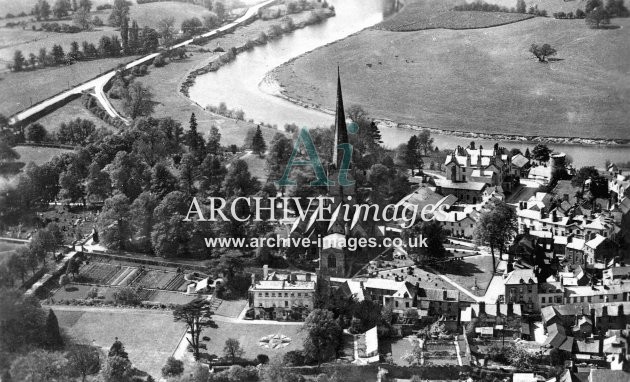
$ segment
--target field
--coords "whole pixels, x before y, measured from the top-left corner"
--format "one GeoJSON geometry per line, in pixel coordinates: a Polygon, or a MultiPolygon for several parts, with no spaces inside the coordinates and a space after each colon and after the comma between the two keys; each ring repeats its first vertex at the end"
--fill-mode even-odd
{"type": "Polygon", "coordinates": [[[511,23],[527,19],[533,17],[532,15],[513,13],[491,12],[461,11],[453,11],[452,8],[460,2],[453,0],[442,1],[438,2],[430,0],[418,0],[404,6],[400,12],[387,19],[374,28],[393,31],[415,31],[419,30],[440,28],[453,29],[461,29],[484,28],[511,23]]]}
{"type": "Polygon", "coordinates": [[[59,93],[64,90],[97,76],[101,73],[114,68],[119,64],[133,61],[136,56],[129,57],[111,58],[92,61],[82,61],[69,66],[53,67],[16,73],[6,72],[0,73],[0,113],[8,116],[25,109],[36,103],[59,93]]]}
{"type": "Polygon", "coordinates": [[[0,264],[4,262],[5,257],[10,255],[12,253],[17,249],[23,246],[23,244],[17,244],[6,242],[0,241],[0,264]]]}
{"type": "Polygon", "coordinates": [[[160,371],[167,358],[172,354],[183,335],[185,330],[185,324],[173,321],[171,312],[85,311],[66,311],[60,308],[55,310],[60,326],[72,337],[77,341],[88,344],[94,344],[100,347],[106,352],[117,337],[122,341],[132,363],[139,369],[148,372],[157,379],[160,375],[160,371]]]}
{"type": "MultiPolygon", "coordinates": [[[[531,6],[537,6],[539,10],[546,10],[549,16],[557,12],[574,12],[578,9],[584,10],[587,2],[586,0],[575,0],[571,1],[557,0],[526,0],[527,9],[531,6]]],[[[517,1],[509,0],[484,0],[486,3],[499,5],[510,8],[515,7],[517,1]]],[[[472,2],[475,0],[469,0],[466,2],[472,2]]]]}
{"type": "Polygon", "coordinates": [[[304,332],[300,332],[301,325],[255,324],[238,324],[220,321],[216,321],[218,328],[205,328],[200,336],[209,336],[211,340],[207,343],[207,352],[209,355],[222,356],[225,342],[228,338],[236,338],[245,351],[243,358],[254,358],[259,354],[266,354],[271,358],[280,357],[290,350],[301,350],[303,347],[304,332]],[[287,346],[279,348],[272,349],[260,346],[259,343],[264,336],[280,334],[289,337],[291,340],[287,346]]]}
{"type": "MultiPolygon", "coordinates": [[[[186,126],[190,118],[191,113],[195,113],[199,125],[198,130],[203,134],[207,133],[212,125],[218,126],[221,134],[221,143],[226,146],[231,144],[242,145],[248,130],[257,127],[253,124],[245,121],[238,121],[220,116],[206,111],[179,92],[181,85],[191,71],[204,66],[216,57],[217,53],[208,53],[191,46],[187,58],[172,62],[161,68],[150,68],[149,74],[139,80],[145,84],[150,86],[155,96],[156,105],[154,115],[156,117],[171,117],[181,122],[186,126]]],[[[267,30],[271,24],[277,23],[277,20],[264,21],[257,20],[250,24],[239,28],[234,32],[213,40],[202,48],[208,50],[219,46],[225,49],[235,46],[240,46],[249,40],[255,38],[262,32],[267,30]]],[[[269,128],[261,128],[268,144],[273,137],[278,131],[269,128]]]]}
{"type": "Polygon", "coordinates": [[[56,110],[38,120],[46,129],[49,133],[57,131],[61,123],[76,119],[77,118],[86,119],[92,121],[98,129],[102,127],[111,130],[115,129],[113,127],[97,117],[86,109],[82,104],[80,99],[76,99],[56,110]]]}
{"type": "MultiPolygon", "coordinates": [[[[22,12],[29,13],[38,0],[0,0],[0,17],[4,17],[8,13],[12,13],[16,15],[22,12]]],[[[114,2],[111,0],[92,0],[93,8],[96,8],[96,6],[106,4],[110,4],[114,2]]],[[[55,3],[54,2],[50,2],[51,6],[55,3]]]]}
{"type": "Polygon", "coordinates": [[[630,68],[630,19],[612,19],[622,29],[596,30],[587,28],[583,20],[559,20],[538,17],[533,19],[498,27],[462,31],[441,29],[402,33],[379,30],[366,30],[338,42],[316,50],[278,68],[275,73],[288,96],[334,109],[336,81],[331,74],[340,65],[346,105],[360,104],[374,117],[440,129],[475,132],[486,132],[537,136],[541,135],[594,138],[628,138],[627,122],[630,118],[630,110],[627,106],[630,95],[630,82],[626,79],[630,68]],[[527,50],[532,43],[549,43],[559,51],[549,64],[540,64],[527,50]]]}
{"type": "Polygon", "coordinates": [[[63,149],[48,147],[15,146],[15,150],[20,154],[20,158],[18,161],[22,162],[26,164],[32,162],[38,165],[40,165],[49,161],[54,157],[67,152],[71,152],[72,150],[63,149]]]}
{"type": "Polygon", "coordinates": [[[152,28],[156,28],[160,20],[169,17],[175,18],[175,29],[179,30],[182,21],[189,18],[196,17],[203,21],[203,16],[211,14],[206,8],[199,5],[179,2],[158,2],[138,5],[130,6],[130,20],[136,20],[140,27],[148,26],[152,28]]]}

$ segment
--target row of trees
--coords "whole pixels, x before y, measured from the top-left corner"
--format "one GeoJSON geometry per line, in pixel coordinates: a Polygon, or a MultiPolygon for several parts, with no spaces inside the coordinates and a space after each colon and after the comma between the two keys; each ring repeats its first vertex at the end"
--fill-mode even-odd
{"type": "Polygon", "coordinates": [[[501,6],[494,4],[487,3],[481,0],[477,0],[473,2],[456,6],[453,9],[457,11],[472,11],[495,12],[518,13],[527,13],[543,17],[547,16],[547,12],[544,10],[539,11],[537,5],[533,5],[528,8],[524,0],[517,0],[516,7],[509,8],[505,6],[501,6]]]}
{"type": "Polygon", "coordinates": [[[51,7],[47,0],[39,0],[35,5],[31,11],[31,13],[38,21],[42,20],[46,20],[50,18],[51,14],[57,19],[61,19],[68,16],[72,12],[78,12],[82,10],[89,12],[92,7],[92,0],[56,0],[53,6],[51,7]]]}

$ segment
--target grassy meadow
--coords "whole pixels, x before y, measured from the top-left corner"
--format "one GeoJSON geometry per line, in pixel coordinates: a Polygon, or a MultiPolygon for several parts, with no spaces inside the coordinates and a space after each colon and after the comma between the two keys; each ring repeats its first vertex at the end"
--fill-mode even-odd
{"type": "Polygon", "coordinates": [[[335,78],[329,75],[340,64],[346,104],[361,104],[372,116],[429,127],[453,130],[538,136],[543,135],[596,138],[628,138],[627,122],[630,118],[630,110],[627,106],[630,98],[630,19],[613,19],[612,23],[623,28],[600,30],[587,28],[583,20],[559,20],[537,17],[532,19],[493,28],[464,30],[435,29],[401,33],[381,30],[367,30],[307,54],[276,69],[276,75],[288,95],[334,110],[335,78]],[[559,53],[548,64],[539,63],[528,51],[532,43],[550,43],[559,53]]]}

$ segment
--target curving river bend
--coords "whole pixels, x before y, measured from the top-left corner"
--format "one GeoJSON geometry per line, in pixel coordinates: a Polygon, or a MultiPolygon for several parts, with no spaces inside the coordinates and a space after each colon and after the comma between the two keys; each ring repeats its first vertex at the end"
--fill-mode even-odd
{"type": "MultiPolygon", "coordinates": [[[[393,0],[328,0],[335,6],[336,16],[316,25],[297,30],[267,44],[239,54],[235,60],[217,71],[198,76],[195,83],[190,89],[190,98],[200,105],[217,105],[224,101],[230,109],[241,108],[248,119],[283,126],[287,123],[296,123],[301,127],[328,126],[334,123],[332,116],[316,110],[302,107],[273,95],[277,90],[270,84],[263,82],[265,75],[274,68],[300,55],[376,24],[393,12],[393,0]]],[[[606,158],[615,162],[624,162],[630,160],[630,147],[626,146],[548,144],[558,151],[564,151],[572,158],[576,167],[588,165],[602,167],[606,158]]],[[[407,141],[417,131],[401,128],[380,129],[385,146],[394,147],[407,141]]],[[[441,148],[452,148],[458,145],[467,145],[471,139],[449,135],[433,134],[435,145],[441,148]]],[[[502,146],[519,148],[532,147],[535,143],[509,141],[499,142],[502,146]]],[[[476,143],[490,147],[497,141],[475,139],[476,143]]]]}

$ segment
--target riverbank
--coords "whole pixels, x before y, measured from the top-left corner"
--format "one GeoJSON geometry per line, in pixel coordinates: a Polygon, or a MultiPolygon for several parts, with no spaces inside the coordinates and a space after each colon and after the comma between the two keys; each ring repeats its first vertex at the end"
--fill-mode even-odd
{"type": "MultiPolygon", "coordinates": [[[[213,62],[217,61],[224,52],[212,52],[219,47],[226,51],[233,47],[241,47],[248,45],[248,41],[257,38],[263,32],[267,31],[271,25],[279,23],[279,19],[273,20],[256,20],[229,33],[216,38],[204,46],[192,45],[187,46],[187,57],[180,60],[175,60],[160,68],[151,67],[148,74],[138,80],[151,87],[154,95],[155,107],[153,116],[158,118],[165,117],[171,117],[186,126],[191,114],[195,113],[199,124],[198,131],[203,134],[207,134],[212,126],[218,127],[221,134],[221,143],[226,146],[233,144],[239,146],[243,144],[249,130],[256,128],[256,124],[247,120],[250,118],[245,114],[245,120],[238,120],[226,117],[213,113],[206,109],[206,105],[202,105],[189,98],[185,93],[186,84],[190,79],[190,73],[200,73],[213,62]]],[[[282,131],[262,126],[262,131],[266,141],[270,142],[274,135],[282,131]]],[[[306,19],[308,11],[303,15],[297,14],[291,15],[299,23],[306,19]]],[[[240,105],[228,104],[227,107],[236,109],[240,105]]]]}
{"type": "Polygon", "coordinates": [[[250,39],[240,45],[231,47],[226,49],[221,48],[221,54],[209,62],[205,65],[190,72],[180,88],[180,92],[188,97],[190,88],[194,85],[197,77],[218,70],[223,66],[233,61],[238,54],[266,44],[273,39],[280,38],[284,35],[305,27],[319,23],[335,15],[334,10],[327,8],[323,8],[293,15],[288,19],[283,18],[279,20],[267,20],[268,29],[262,30],[256,35],[252,34],[250,39]]]}
{"type": "MultiPolygon", "coordinates": [[[[372,115],[383,121],[395,121],[401,126],[417,129],[428,125],[436,133],[470,138],[481,137],[500,140],[541,142],[562,144],[617,145],[630,143],[626,125],[630,115],[625,102],[630,96],[630,85],[623,74],[630,70],[630,33],[628,28],[603,31],[588,29],[581,20],[559,20],[536,18],[500,27],[466,31],[432,30],[405,33],[368,29],[295,58],[275,69],[265,79],[279,83],[277,95],[299,105],[326,111],[334,108],[335,79],[329,75],[340,64],[346,104],[359,104],[372,115]],[[559,51],[557,59],[545,65],[537,62],[527,50],[531,42],[550,41],[559,51]],[[339,57],[336,62],[329,57],[339,57]]],[[[630,20],[615,18],[614,23],[630,27],[630,20]]]]}

